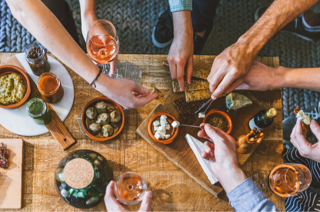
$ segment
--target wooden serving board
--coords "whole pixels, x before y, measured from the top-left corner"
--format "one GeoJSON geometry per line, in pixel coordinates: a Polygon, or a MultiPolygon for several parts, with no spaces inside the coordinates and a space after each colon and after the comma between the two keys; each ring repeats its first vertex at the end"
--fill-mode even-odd
{"type": "MultiPolygon", "coordinates": [[[[53,108],[48,102],[47,105],[50,110],[51,114],[51,121],[47,124],[45,125],[54,138],[56,139],[63,149],[64,150],[68,149],[72,145],[77,142],[76,141],[73,137],[60,118],[53,108]]],[[[34,98],[38,98],[42,99],[42,97],[39,91],[38,90],[37,86],[30,76],[29,77],[29,78],[31,86],[31,93],[29,99],[34,98]]],[[[23,65],[19,62],[18,58],[14,56],[5,61],[3,64],[16,66],[20,68],[28,74],[28,72],[24,69],[23,65]]]]}
{"type": "MultiPolygon", "coordinates": [[[[178,136],[171,144],[165,145],[154,141],[148,134],[148,123],[151,117],[157,112],[162,111],[171,114],[179,121],[179,114],[173,103],[173,101],[184,96],[184,93],[173,93],[171,89],[166,95],[165,101],[164,105],[158,104],[137,129],[137,133],[145,140],[171,161],[212,194],[216,197],[223,190],[221,186],[213,185],[210,182],[201,167],[193,152],[189,146],[184,135],[189,134],[203,142],[206,140],[198,137],[197,138],[197,133],[200,129],[188,127],[180,127],[178,136]]],[[[235,91],[243,94],[252,100],[253,104],[243,108],[234,111],[234,110],[227,111],[225,100],[225,97],[219,98],[212,103],[210,109],[217,109],[228,113],[232,120],[233,124],[233,128],[231,135],[236,139],[241,135],[246,134],[250,132],[248,125],[249,120],[262,109],[269,109],[262,106],[256,98],[250,91],[235,91]]],[[[252,152],[247,154],[238,154],[239,163],[243,165],[259,145],[255,145],[252,152]]],[[[199,126],[203,119],[197,119],[194,124],[199,126]]],[[[269,130],[274,126],[275,120],[272,125],[264,131],[267,134],[269,130]]],[[[277,119],[281,118],[281,111],[278,111],[277,119]]]]}
{"type": "Polygon", "coordinates": [[[21,206],[22,194],[22,173],[23,167],[22,169],[23,163],[23,139],[0,139],[0,143],[4,143],[9,151],[9,165],[8,169],[4,169],[0,168],[0,209],[20,209],[22,205],[21,206]]]}

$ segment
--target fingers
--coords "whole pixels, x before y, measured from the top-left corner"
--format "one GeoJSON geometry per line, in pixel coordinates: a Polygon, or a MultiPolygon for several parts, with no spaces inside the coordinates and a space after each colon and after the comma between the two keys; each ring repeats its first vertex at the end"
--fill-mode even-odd
{"type": "Polygon", "coordinates": [[[105,197],[105,201],[109,200],[113,200],[116,201],[115,197],[114,196],[114,189],[115,183],[114,181],[110,181],[110,182],[107,187],[106,190],[105,197]]]}
{"type": "Polygon", "coordinates": [[[136,99],[137,102],[135,107],[137,107],[135,108],[141,107],[147,104],[152,101],[158,97],[158,94],[154,93],[153,94],[146,96],[144,96],[137,98],[136,99]]]}
{"type": "Polygon", "coordinates": [[[301,124],[302,124],[300,120],[298,118],[295,126],[292,132],[291,137],[291,141],[293,145],[297,148],[301,156],[306,157],[309,155],[310,149],[311,144],[306,140],[302,133],[302,128],[301,124]]]}
{"type": "Polygon", "coordinates": [[[221,141],[225,140],[225,139],[227,135],[227,134],[218,128],[212,126],[208,124],[206,124],[204,129],[205,131],[205,132],[210,139],[216,144],[217,141],[221,141]]]}
{"type": "Polygon", "coordinates": [[[212,94],[213,91],[214,93],[214,91],[223,78],[224,78],[225,74],[222,68],[221,64],[218,64],[217,58],[216,58],[213,63],[210,74],[209,75],[207,79],[209,83],[209,88],[212,94]]]}
{"type": "Polygon", "coordinates": [[[169,66],[171,74],[171,78],[173,79],[177,79],[177,70],[175,62],[173,57],[171,58],[168,57],[167,59],[169,63],[169,66]]]}
{"type": "Polygon", "coordinates": [[[108,211],[120,211],[124,212],[127,211],[116,199],[114,195],[115,190],[114,192],[115,182],[111,180],[106,189],[106,193],[104,198],[105,204],[106,207],[108,211]]]}
{"type": "MultiPolygon", "coordinates": [[[[234,75],[229,72],[230,73],[227,73],[217,87],[213,92],[211,96],[212,99],[216,99],[225,93],[229,87],[237,79],[236,76],[237,75],[234,75]]],[[[238,86],[234,84],[232,90],[236,87],[238,86]]]]}
{"type": "Polygon", "coordinates": [[[110,77],[114,77],[112,76],[114,75],[117,63],[117,56],[110,64],[110,72],[109,73],[110,77]]]}
{"type": "Polygon", "coordinates": [[[206,141],[203,146],[203,151],[201,152],[201,156],[205,159],[211,161],[215,159],[214,152],[214,144],[211,143],[206,141]]]}
{"type": "Polygon", "coordinates": [[[233,83],[231,84],[223,94],[224,95],[226,95],[230,93],[236,89],[242,82],[244,80],[240,79],[238,79],[233,83]]]}
{"type": "Polygon", "coordinates": [[[184,72],[186,64],[184,61],[180,60],[177,65],[177,79],[179,83],[180,89],[182,91],[184,91],[184,80],[185,82],[184,76],[184,72]]]}
{"type": "Polygon", "coordinates": [[[138,94],[146,96],[151,92],[146,88],[142,86],[139,86],[139,85],[135,83],[135,87],[131,90],[136,94],[138,94]]]}
{"type": "Polygon", "coordinates": [[[151,211],[152,199],[152,193],[151,191],[147,191],[144,196],[139,210],[138,211],[140,212],[144,212],[151,211]]]}
{"type": "Polygon", "coordinates": [[[235,90],[250,90],[250,86],[249,85],[245,83],[241,83],[238,87],[235,88],[235,90]]]}
{"type": "Polygon", "coordinates": [[[188,60],[186,69],[187,77],[187,83],[190,84],[191,84],[191,81],[193,69],[193,57],[191,56],[188,60]]]}
{"type": "Polygon", "coordinates": [[[197,135],[198,135],[198,137],[204,138],[209,140],[212,141],[210,137],[206,134],[205,130],[200,130],[202,131],[199,131],[197,135]]]}
{"type": "Polygon", "coordinates": [[[312,120],[310,126],[310,128],[312,132],[317,138],[319,141],[320,139],[320,127],[316,121],[314,120],[312,120]]]}

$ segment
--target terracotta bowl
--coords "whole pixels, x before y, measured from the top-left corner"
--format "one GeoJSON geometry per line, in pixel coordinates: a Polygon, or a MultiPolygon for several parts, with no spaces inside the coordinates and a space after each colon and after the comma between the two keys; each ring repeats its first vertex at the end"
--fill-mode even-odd
{"type": "Polygon", "coordinates": [[[226,113],[222,111],[215,109],[213,109],[208,112],[203,120],[203,123],[209,123],[209,118],[214,115],[219,115],[223,117],[227,120],[228,126],[228,128],[226,132],[228,134],[230,134],[232,130],[233,126],[232,121],[229,115],[226,113]]]}
{"type": "Polygon", "coordinates": [[[99,142],[103,142],[114,138],[118,135],[119,135],[122,130],[123,130],[125,122],[125,116],[123,108],[118,104],[112,100],[104,96],[103,96],[96,98],[88,102],[83,109],[81,118],[81,122],[86,133],[88,137],[94,140],[99,142]],[[121,124],[118,131],[116,133],[109,137],[98,137],[90,133],[91,132],[87,129],[86,122],[86,116],[85,111],[86,111],[88,107],[94,107],[94,105],[99,101],[103,101],[107,103],[112,104],[121,114],[122,115],[121,124]]]}
{"type": "Polygon", "coordinates": [[[7,74],[16,73],[20,76],[21,76],[22,79],[27,88],[27,89],[26,93],[24,97],[20,102],[12,104],[6,105],[4,105],[0,103],[0,107],[3,108],[8,109],[12,109],[17,108],[21,106],[27,101],[29,97],[31,92],[31,88],[30,81],[28,76],[23,70],[18,67],[11,65],[4,65],[0,66],[0,77],[7,74]]]}
{"type": "Polygon", "coordinates": [[[177,121],[173,116],[167,113],[163,112],[156,112],[153,117],[149,120],[148,127],[148,132],[150,136],[154,141],[165,144],[169,144],[177,137],[179,129],[179,127],[177,128],[172,128],[171,124],[173,121],[177,121]],[[160,140],[155,138],[153,132],[153,122],[158,119],[160,119],[161,114],[162,115],[166,115],[168,117],[167,119],[170,124],[170,125],[173,130],[173,134],[169,139],[165,140],[160,140]]]}

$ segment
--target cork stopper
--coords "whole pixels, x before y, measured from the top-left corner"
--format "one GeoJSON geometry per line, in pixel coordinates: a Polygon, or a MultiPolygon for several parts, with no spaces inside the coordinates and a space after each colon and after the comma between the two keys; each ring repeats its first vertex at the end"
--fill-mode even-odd
{"type": "Polygon", "coordinates": [[[80,158],[76,158],[67,163],[65,167],[63,172],[66,183],[71,187],[77,189],[82,189],[88,186],[92,181],[94,177],[94,170],[92,165],[87,160],[80,158]]]}
{"type": "Polygon", "coordinates": [[[270,108],[267,112],[267,116],[271,118],[275,117],[277,114],[277,110],[274,108],[270,108]]]}

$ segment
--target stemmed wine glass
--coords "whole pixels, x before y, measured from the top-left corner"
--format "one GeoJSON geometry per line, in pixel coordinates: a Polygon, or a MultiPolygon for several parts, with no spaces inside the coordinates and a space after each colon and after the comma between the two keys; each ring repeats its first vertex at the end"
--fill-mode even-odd
{"type": "Polygon", "coordinates": [[[90,58],[101,67],[103,72],[107,74],[110,72],[110,69],[108,70],[107,64],[111,63],[117,56],[119,51],[119,40],[114,25],[110,22],[106,20],[96,20],[91,26],[88,32],[86,41],[87,47],[87,51],[90,58]]]}

